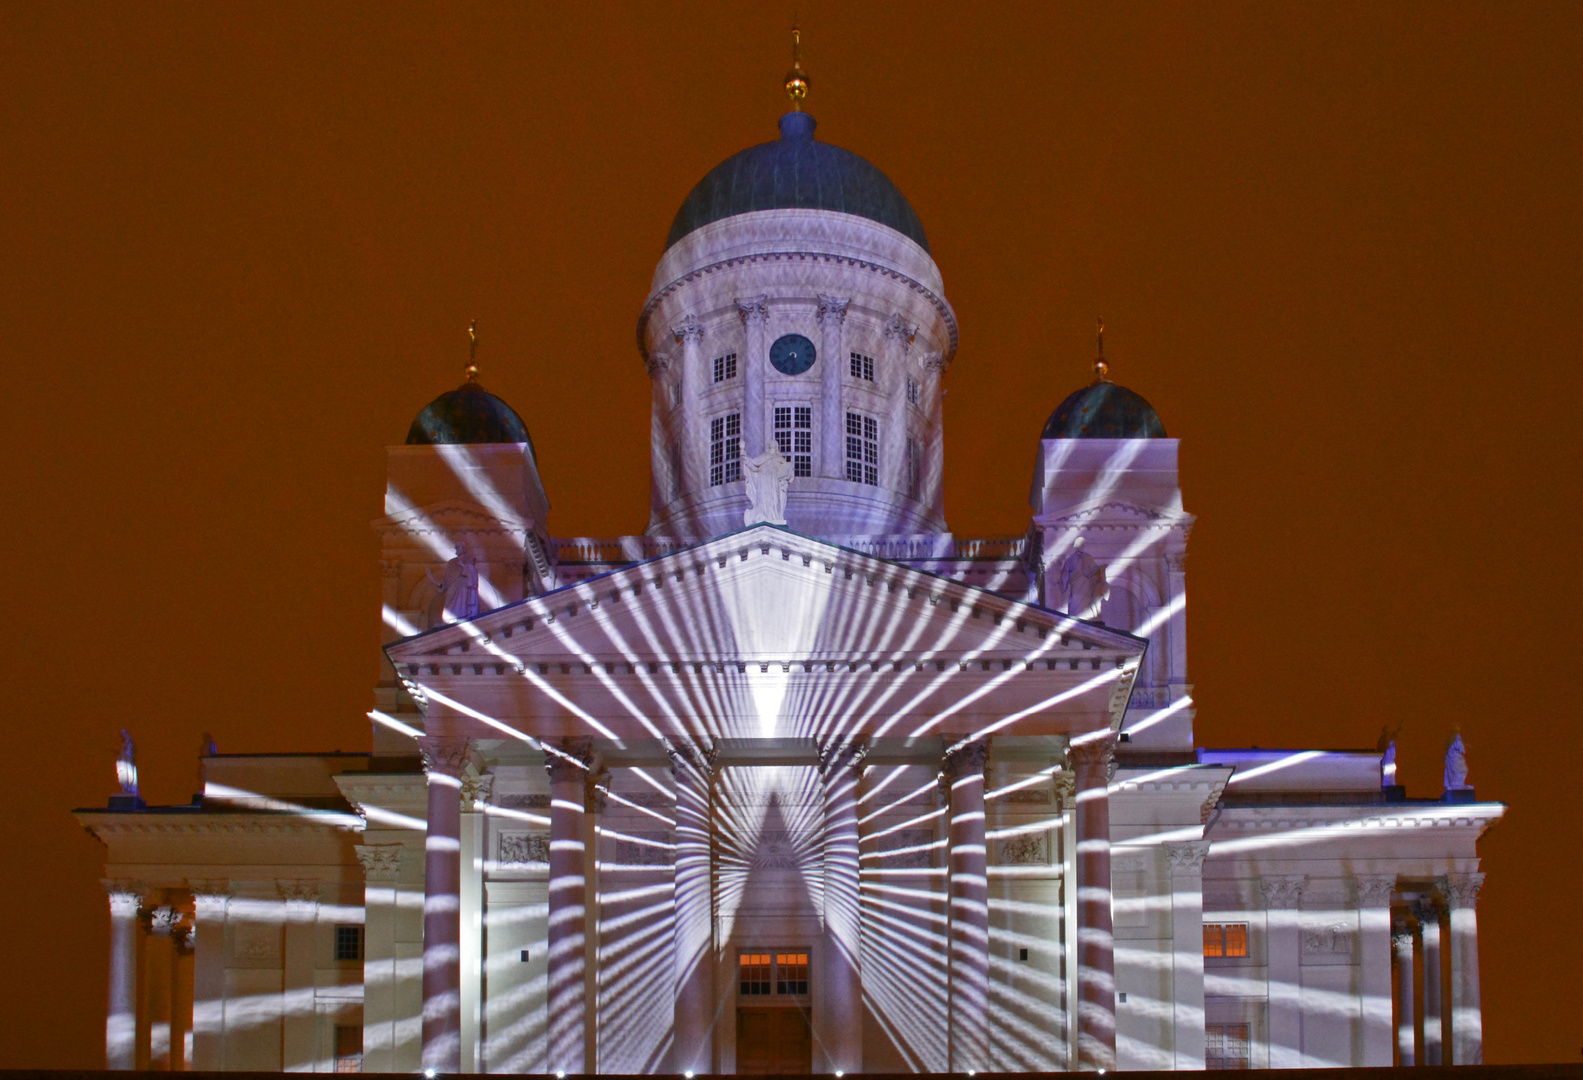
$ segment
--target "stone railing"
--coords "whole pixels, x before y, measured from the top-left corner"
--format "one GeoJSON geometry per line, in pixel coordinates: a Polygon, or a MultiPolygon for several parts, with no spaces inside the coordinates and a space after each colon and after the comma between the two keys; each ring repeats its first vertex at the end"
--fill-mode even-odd
{"type": "MultiPolygon", "coordinates": [[[[959,537],[945,533],[891,536],[829,536],[830,542],[866,554],[895,561],[986,560],[1022,560],[1027,552],[1028,536],[959,537]]],[[[614,538],[560,538],[552,540],[557,562],[563,564],[625,564],[659,556],[703,542],[698,540],[632,536],[614,538]]]]}

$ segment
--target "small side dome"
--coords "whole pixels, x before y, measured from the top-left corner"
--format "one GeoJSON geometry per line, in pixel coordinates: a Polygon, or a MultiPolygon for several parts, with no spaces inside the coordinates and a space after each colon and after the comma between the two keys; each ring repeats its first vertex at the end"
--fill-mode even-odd
{"type": "Polygon", "coordinates": [[[412,422],[405,441],[407,445],[526,443],[533,454],[531,437],[522,419],[507,403],[490,393],[476,382],[469,380],[455,390],[442,394],[427,405],[412,422]]]}
{"type": "Polygon", "coordinates": [[[1071,394],[1052,413],[1044,426],[1041,439],[1063,439],[1080,438],[1113,439],[1163,438],[1167,435],[1162,422],[1153,408],[1144,398],[1131,390],[1101,378],[1071,394]]]}

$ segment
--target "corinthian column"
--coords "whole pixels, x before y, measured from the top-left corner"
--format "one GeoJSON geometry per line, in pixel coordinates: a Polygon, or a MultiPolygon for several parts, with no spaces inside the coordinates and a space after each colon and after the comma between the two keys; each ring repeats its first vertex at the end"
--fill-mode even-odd
{"type": "Polygon", "coordinates": [[[1393,1059],[1393,1032],[1391,960],[1391,926],[1390,903],[1396,884],[1395,875],[1360,875],[1355,879],[1359,909],[1363,1039],[1361,1065],[1372,1067],[1391,1066],[1393,1059]]]}
{"type": "Polygon", "coordinates": [[[862,1066],[862,995],[860,965],[861,943],[858,810],[858,784],[862,769],[863,745],[854,742],[833,740],[821,748],[820,763],[825,832],[823,850],[824,890],[824,951],[822,993],[817,996],[816,1039],[823,1061],[814,1066],[824,1072],[858,1072],[862,1066]]]}
{"type": "Polygon", "coordinates": [[[102,882],[108,894],[110,918],[109,989],[106,1034],[106,1068],[110,1070],[136,1070],[138,976],[139,910],[145,891],[141,883],[108,879],[102,882]]]}
{"type": "Polygon", "coordinates": [[[191,1067],[198,1071],[218,1071],[223,1068],[224,1006],[226,969],[224,942],[229,883],[225,880],[195,880],[188,881],[194,900],[193,948],[194,956],[193,1057],[191,1067]]]}
{"type": "Polygon", "coordinates": [[[550,791],[550,846],[548,912],[548,970],[549,1071],[576,1074],[587,1072],[587,1021],[586,952],[587,934],[585,820],[592,748],[590,738],[570,738],[544,744],[550,791]]]}
{"type": "Polygon", "coordinates": [[[422,1046],[422,1065],[442,1073],[460,1072],[460,777],[471,756],[471,743],[459,738],[425,737],[418,740],[428,781],[427,831],[425,845],[422,1046]]]}
{"type": "Polygon", "coordinates": [[[985,1071],[988,1067],[988,903],[984,800],[984,773],[989,745],[983,740],[961,744],[946,755],[943,772],[950,786],[949,807],[950,1014],[950,1069],[954,1072],[985,1071]]]}
{"type": "Polygon", "coordinates": [[[1208,840],[1165,844],[1171,875],[1172,946],[1175,1066],[1177,1070],[1203,1069],[1205,1065],[1205,1033],[1202,913],[1203,909],[1202,866],[1212,846],[1208,840]]]}
{"type": "Polygon", "coordinates": [[[765,409],[764,386],[764,366],[767,356],[767,294],[753,297],[736,299],[737,307],[746,329],[745,340],[745,354],[740,358],[744,384],[742,451],[744,459],[760,455],[765,450],[764,433],[765,409]]]}
{"type": "Polygon", "coordinates": [[[1415,1066],[1414,973],[1414,935],[1410,924],[1404,919],[1392,928],[1392,941],[1395,969],[1395,1001],[1396,1065],[1406,1067],[1415,1066]]]}
{"type": "Polygon", "coordinates": [[[672,1072],[713,1072],[716,962],[713,932],[711,805],[716,756],[714,749],[683,742],[668,746],[676,797],[674,913],[674,969],[675,1003],[672,1072]]]}
{"type": "MultiPolygon", "coordinates": [[[[675,376],[681,392],[680,428],[673,435],[677,442],[676,453],[682,472],[680,486],[684,494],[696,493],[706,485],[701,469],[706,463],[706,443],[702,429],[701,410],[702,394],[710,379],[704,368],[705,360],[702,353],[703,326],[691,313],[671,330],[683,348],[683,360],[675,376]]],[[[667,503],[674,496],[667,492],[667,503]]]]}
{"type": "Polygon", "coordinates": [[[1447,875],[1443,882],[1450,912],[1451,1054],[1449,1065],[1482,1064],[1482,1024],[1477,937],[1476,903],[1485,875],[1481,873],[1447,875]]]}
{"type": "Polygon", "coordinates": [[[1422,945],[1423,1025],[1423,1064],[1427,1066],[1443,1065],[1444,1025],[1445,1013],[1443,1003],[1441,951],[1443,908],[1437,897],[1421,897],[1414,907],[1414,913],[1419,922],[1422,945]]]}
{"type": "Polygon", "coordinates": [[[1302,1066],[1300,981],[1300,933],[1299,910],[1306,879],[1299,875],[1264,876],[1260,882],[1266,909],[1266,940],[1267,992],[1269,1019],[1269,1068],[1297,1068],[1302,1066]]]}
{"type": "Polygon", "coordinates": [[[823,360],[821,372],[820,444],[819,476],[836,479],[844,479],[844,435],[843,376],[847,363],[843,329],[844,321],[851,298],[818,295],[818,320],[822,329],[821,356],[823,360]]]}
{"type": "Polygon", "coordinates": [[[1069,753],[1075,779],[1078,1000],[1078,1068],[1083,1071],[1112,1070],[1116,1064],[1114,950],[1108,806],[1109,773],[1114,751],[1113,736],[1072,744],[1069,753]]]}

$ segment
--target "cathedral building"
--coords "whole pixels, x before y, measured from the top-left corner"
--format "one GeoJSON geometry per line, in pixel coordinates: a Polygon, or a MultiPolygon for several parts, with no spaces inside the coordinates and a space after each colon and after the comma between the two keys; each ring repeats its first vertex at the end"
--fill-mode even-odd
{"type": "Polygon", "coordinates": [[[1178,482],[1178,445],[1144,397],[1097,374],[1056,405],[1041,433],[1006,433],[1007,458],[1033,457],[1030,520],[1022,536],[971,538],[946,527],[941,383],[957,352],[958,325],[920,220],[898,188],[862,157],[818,139],[796,69],[779,135],[709,170],[680,206],[637,319],[637,341],[652,389],[652,512],[644,535],[605,539],[556,537],[528,425],[475,378],[431,402],[388,456],[386,515],[377,520],[386,657],[366,753],[202,755],[203,791],[187,806],[145,806],[128,741],[119,796],[76,816],[105,846],[110,935],[107,1063],[112,1069],[707,1074],[1189,1069],[1480,1062],[1477,840],[1505,808],[1476,800],[1454,744],[1442,797],[1410,800],[1394,782],[1394,749],[1206,749],[1196,744],[1187,648],[1186,565],[1192,524],[1178,482]]]}

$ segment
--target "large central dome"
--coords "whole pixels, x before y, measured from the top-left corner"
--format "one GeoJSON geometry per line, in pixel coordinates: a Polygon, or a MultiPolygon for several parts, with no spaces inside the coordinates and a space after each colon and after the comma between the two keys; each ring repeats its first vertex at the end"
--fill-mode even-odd
{"type": "Polygon", "coordinates": [[[790,112],[780,119],[781,139],[742,150],[710,171],[687,196],[676,216],[666,242],[667,249],[692,232],[715,221],[749,212],[782,209],[809,209],[835,211],[864,217],[901,232],[928,252],[929,247],[921,222],[904,196],[880,170],[854,153],[814,139],[815,120],[808,113],[790,112]]]}

